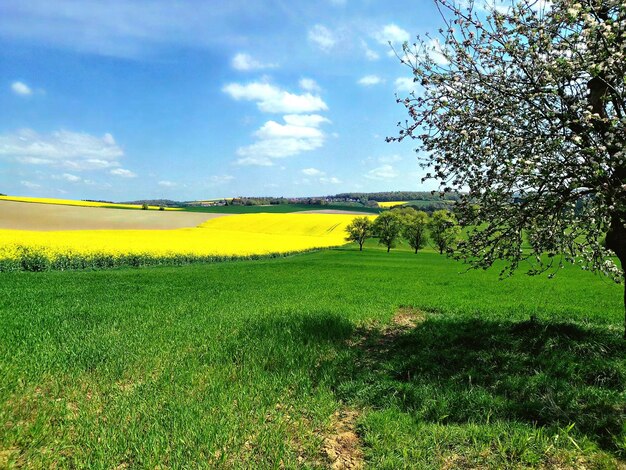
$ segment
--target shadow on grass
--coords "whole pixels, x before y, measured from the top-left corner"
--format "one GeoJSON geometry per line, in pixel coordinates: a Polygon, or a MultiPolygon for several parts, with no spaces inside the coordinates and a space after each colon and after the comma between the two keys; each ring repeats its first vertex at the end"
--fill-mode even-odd
{"type": "Polygon", "coordinates": [[[487,423],[496,421],[523,423],[551,428],[564,428],[574,424],[575,430],[608,451],[623,457],[626,441],[626,344],[619,331],[591,325],[537,321],[520,322],[448,317],[435,312],[420,318],[417,325],[380,325],[358,328],[341,316],[327,311],[303,315],[295,313],[250,322],[233,344],[255,344],[254,356],[262,362],[265,371],[289,377],[297,371],[311,378],[313,383],[330,387],[340,399],[353,406],[382,410],[392,408],[408,413],[416,420],[441,424],[487,423]]]}
{"type": "Polygon", "coordinates": [[[409,413],[417,419],[439,423],[487,423],[491,420],[525,422],[542,426],[567,426],[575,422],[575,429],[605,449],[618,454],[624,451],[624,426],[626,415],[626,345],[619,332],[580,326],[568,323],[522,322],[502,322],[474,319],[448,319],[432,314],[429,319],[414,327],[401,329],[367,328],[356,331],[340,364],[336,363],[338,378],[335,392],[345,401],[376,409],[383,409],[392,406],[409,413]]]}

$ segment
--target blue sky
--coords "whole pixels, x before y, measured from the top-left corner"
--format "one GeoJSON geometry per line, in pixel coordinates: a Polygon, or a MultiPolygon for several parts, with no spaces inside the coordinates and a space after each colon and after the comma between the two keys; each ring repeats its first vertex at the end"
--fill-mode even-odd
{"type": "Polygon", "coordinates": [[[418,142],[385,143],[384,136],[397,135],[396,123],[406,117],[403,106],[395,103],[395,92],[404,97],[412,86],[409,70],[390,54],[389,40],[397,46],[419,34],[436,31],[441,21],[431,0],[403,1],[345,0],[291,1],[275,0],[251,1],[87,0],[5,0],[0,7],[0,192],[15,195],[122,200],[141,198],[167,198],[185,200],[244,195],[320,195],[351,191],[414,190],[433,189],[420,183],[421,173],[414,150],[418,142]]]}

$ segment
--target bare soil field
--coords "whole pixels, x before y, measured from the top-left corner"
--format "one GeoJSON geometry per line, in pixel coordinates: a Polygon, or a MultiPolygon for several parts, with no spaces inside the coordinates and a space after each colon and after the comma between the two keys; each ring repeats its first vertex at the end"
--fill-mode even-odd
{"type": "Polygon", "coordinates": [[[4,201],[0,201],[0,229],[32,230],[39,231],[70,230],[131,229],[173,229],[189,227],[194,227],[209,219],[225,216],[230,214],[185,212],[179,211],[146,211],[58,205],[4,201]]]}

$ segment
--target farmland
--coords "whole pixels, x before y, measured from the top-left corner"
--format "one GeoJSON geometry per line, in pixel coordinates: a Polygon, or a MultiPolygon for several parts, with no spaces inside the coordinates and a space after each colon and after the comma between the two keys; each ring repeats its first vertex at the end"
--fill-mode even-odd
{"type": "Polygon", "coordinates": [[[215,206],[193,207],[186,207],[185,211],[213,213],[226,213],[230,214],[245,213],[280,213],[307,212],[313,210],[336,210],[360,213],[367,213],[376,214],[380,209],[367,207],[360,205],[336,204],[321,205],[301,204],[278,204],[276,205],[253,205],[249,206],[243,205],[215,206]]]}
{"type": "Polygon", "coordinates": [[[135,211],[0,201],[6,224],[28,223],[29,230],[0,230],[0,267],[0,293],[0,423],[0,466],[124,468],[184,467],[215,468],[356,468],[556,467],[616,468],[626,456],[626,346],[621,337],[621,287],[607,280],[569,266],[552,279],[520,275],[498,282],[497,270],[462,273],[463,267],[428,247],[415,255],[405,242],[388,254],[371,238],[361,253],[354,245],[344,245],[345,227],[357,213],[332,209],[289,213],[223,213],[135,211]],[[151,228],[157,219],[170,229],[151,228]],[[54,230],[73,223],[73,230],[54,230]]]}
{"type": "MultiPolygon", "coordinates": [[[[110,208],[117,209],[124,209],[141,210],[143,206],[135,204],[122,204],[105,202],[101,202],[82,200],[58,199],[54,198],[40,198],[32,197],[10,196],[0,196],[0,201],[9,201],[18,202],[39,204],[62,205],[84,207],[110,208]]],[[[148,206],[148,209],[157,210],[159,206],[148,206]]],[[[181,210],[177,208],[163,208],[166,210],[181,210]]]]}
{"type": "Polygon", "coordinates": [[[396,206],[400,206],[408,204],[409,201],[388,201],[384,202],[379,202],[377,203],[379,207],[386,208],[391,208],[396,206]]]}
{"type": "Polygon", "coordinates": [[[359,437],[351,448],[353,458],[375,468],[508,467],[615,468],[626,450],[624,432],[626,370],[625,347],[620,335],[620,287],[588,273],[567,267],[552,281],[520,275],[500,282],[494,271],[459,273],[461,266],[428,250],[415,256],[404,248],[388,254],[371,243],[361,254],[353,246],[279,259],[177,267],[41,273],[4,273],[0,289],[0,410],[2,457],[12,465],[112,468],[185,467],[328,467],[340,432],[359,437]]]}
{"type": "Polygon", "coordinates": [[[194,227],[209,219],[223,215],[214,214],[192,213],[183,211],[117,210],[108,208],[46,203],[27,203],[4,200],[0,200],[0,229],[46,231],[71,230],[159,230],[194,227]]]}
{"type": "MultiPolygon", "coordinates": [[[[105,230],[107,219],[101,220],[92,210],[108,215],[119,211],[81,208],[82,218],[80,222],[88,226],[90,222],[98,221],[100,230],[35,231],[31,230],[0,230],[0,271],[33,270],[116,267],[125,265],[180,264],[196,261],[216,261],[241,257],[273,256],[296,252],[342,245],[345,237],[344,228],[353,219],[351,214],[241,214],[224,217],[207,214],[194,218],[205,221],[196,227],[167,230],[105,230]]],[[[155,213],[156,217],[182,218],[183,223],[192,221],[186,215],[178,213],[170,215],[155,213]]],[[[49,224],[46,219],[39,221],[40,227],[47,228],[49,224]]],[[[128,221],[135,218],[133,214],[122,220],[128,221]]]]}

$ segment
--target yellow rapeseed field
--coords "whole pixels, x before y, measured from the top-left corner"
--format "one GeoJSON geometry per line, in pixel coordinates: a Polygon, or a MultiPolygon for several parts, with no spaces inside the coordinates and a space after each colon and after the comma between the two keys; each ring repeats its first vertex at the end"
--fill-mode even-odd
{"type": "MultiPolygon", "coordinates": [[[[68,205],[72,206],[93,207],[104,207],[126,209],[141,209],[142,205],[109,203],[75,200],[71,200],[51,198],[22,197],[20,196],[0,196],[0,200],[20,202],[25,202],[47,204],[68,205]]],[[[158,210],[160,206],[149,206],[149,209],[154,210],[158,210]]],[[[178,208],[165,208],[165,210],[182,210],[178,208]]]]}
{"type": "Polygon", "coordinates": [[[396,206],[408,204],[407,203],[406,201],[389,201],[387,202],[378,202],[378,206],[384,208],[388,208],[396,206]]]}
{"type": "MultiPolygon", "coordinates": [[[[318,248],[337,246],[344,244],[345,228],[355,216],[340,214],[275,214],[259,213],[227,216],[210,220],[195,228],[168,230],[85,230],[40,232],[16,230],[0,230],[0,264],[8,265],[13,261],[24,258],[43,264],[46,268],[67,265],[74,266],[77,259],[83,260],[82,267],[103,264],[109,266],[125,264],[117,261],[132,256],[144,260],[183,257],[187,260],[208,258],[247,257],[259,255],[282,254],[318,248]]],[[[136,264],[154,264],[140,261],[136,264]]]]}

